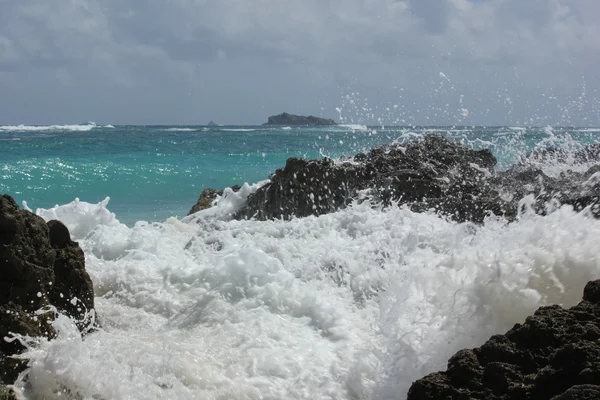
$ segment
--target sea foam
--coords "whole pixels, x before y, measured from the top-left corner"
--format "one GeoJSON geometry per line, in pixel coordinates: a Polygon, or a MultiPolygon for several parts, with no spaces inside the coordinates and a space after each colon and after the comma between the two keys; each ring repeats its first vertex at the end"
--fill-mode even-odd
{"type": "MultiPolygon", "coordinates": [[[[99,127],[94,123],[89,121],[89,123],[77,125],[10,125],[0,126],[0,132],[34,132],[57,131],[65,131],[82,132],[89,131],[93,129],[99,127]]],[[[114,128],[113,126],[107,125],[107,128],[111,127],[114,128]]]]}
{"type": "Polygon", "coordinates": [[[572,305],[580,299],[584,283],[600,276],[600,258],[597,248],[600,226],[596,220],[574,213],[568,205],[545,217],[524,213],[517,222],[508,224],[501,218],[489,218],[483,226],[452,223],[430,214],[418,214],[397,206],[383,209],[365,202],[331,214],[288,221],[234,221],[228,216],[254,188],[246,184],[238,194],[226,191],[215,207],[180,220],[172,217],[161,223],[139,222],[131,228],[122,225],[107,208],[108,199],[96,205],[78,201],[36,213],[47,219],[63,219],[86,253],[86,265],[94,283],[97,309],[103,328],[82,340],[70,320],[60,317],[55,323],[58,339],[39,342],[24,355],[30,357],[29,390],[21,379],[16,385],[31,398],[57,399],[62,398],[146,399],[289,398],[374,399],[402,398],[414,380],[430,372],[444,368],[449,357],[460,348],[479,346],[492,334],[503,332],[544,304],[572,305]]]}

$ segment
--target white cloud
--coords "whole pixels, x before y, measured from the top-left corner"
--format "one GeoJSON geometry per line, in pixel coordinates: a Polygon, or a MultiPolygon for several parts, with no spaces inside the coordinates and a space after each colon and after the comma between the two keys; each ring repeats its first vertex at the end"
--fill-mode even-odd
{"type": "Polygon", "coordinates": [[[139,2],[131,0],[30,0],[19,2],[3,0],[0,18],[0,84],[11,90],[12,97],[0,99],[0,123],[41,122],[68,122],[102,118],[112,123],[201,123],[211,119],[234,123],[259,123],[272,113],[283,111],[318,113],[322,106],[330,117],[346,91],[359,91],[369,98],[370,108],[384,109],[395,102],[403,105],[393,113],[386,113],[387,123],[409,118],[414,123],[524,123],[531,117],[542,116],[547,123],[580,123],[584,117],[599,124],[596,102],[599,74],[596,67],[600,61],[600,28],[594,16],[600,15],[600,4],[595,0],[279,0],[173,0],[161,2],[139,2]],[[566,120],[557,116],[556,110],[579,96],[585,80],[589,104],[566,120]],[[113,108],[115,96],[128,107],[113,108]],[[441,86],[440,70],[451,79],[441,86]],[[41,90],[52,93],[54,97],[38,96],[41,90]],[[469,108],[469,115],[464,118],[461,108],[469,108]],[[553,93],[558,100],[548,100],[547,94],[553,93]]]}

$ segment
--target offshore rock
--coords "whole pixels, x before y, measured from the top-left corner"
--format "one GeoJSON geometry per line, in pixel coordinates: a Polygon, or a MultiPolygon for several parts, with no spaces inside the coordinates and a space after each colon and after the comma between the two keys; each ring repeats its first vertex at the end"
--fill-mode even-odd
{"type": "MultiPolygon", "coordinates": [[[[247,203],[235,216],[240,219],[255,218],[259,220],[314,216],[340,210],[359,198],[367,198],[386,207],[392,204],[406,205],[415,212],[433,211],[459,222],[469,221],[480,223],[489,215],[503,216],[510,221],[526,210],[545,215],[563,204],[570,204],[577,212],[587,208],[597,218],[600,214],[600,165],[593,166],[585,173],[567,172],[556,178],[548,176],[530,162],[521,162],[507,171],[494,171],[496,160],[489,150],[473,150],[436,135],[428,135],[421,141],[377,147],[364,154],[357,154],[351,161],[343,160],[337,163],[327,158],[320,160],[288,159],[285,167],[277,170],[270,178],[270,182],[249,196],[247,203]]],[[[597,153],[593,145],[581,151],[588,163],[597,153]]],[[[549,150],[532,155],[538,158],[554,157],[562,152],[549,150]]]]}
{"type": "MultiPolygon", "coordinates": [[[[93,285],[85,269],[84,253],[76,242],[71,241],[68,229],[60,221],[51,221],[47,223],[40,217],[25,210],[20,210],[13,198],[7,195],[0,195],[0,338],[10,337],[15,334],[53,338],[55,333],[50,323],[54,316],[48,306],[52,305],[60,312],[70,316],[75,320],[80,330],[85,333],[94,327],[93,311],[94,307],[93,285]]],[[[0,340],[0,382],[12,383],[25,365],[8,357],[24,350],[24,346],[17,340],[12,341],[0,340]]]]}
{"type": "Polygon", "coordinates": [[[285,113],[284,113],[268,117],[268,122],[262,125],[283,125],[306,126],[323,126],[338,125],[335,121],[331,119],[327,119],[313,116],[303,116],[285,113]]]}
{"type": "Polygon", "coordinates": [[[441,399],[524,399],[600,399],[600,280],[588,282],[584,290],[583,301],[568,310],[557,306],[541,307],[522,324],[517,324],[505,334],[492,336],[483,346],[472,350],[461,350],[450,359],[447,371],[433,373],[413,383],[408,393],[408,400],[441,399]]]}

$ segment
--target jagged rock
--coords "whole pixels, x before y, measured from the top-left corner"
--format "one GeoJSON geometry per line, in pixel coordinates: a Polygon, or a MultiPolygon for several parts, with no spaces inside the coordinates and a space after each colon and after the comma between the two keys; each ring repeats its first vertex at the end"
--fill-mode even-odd
{"type": "MultiPolygon", "coordinates": [[[[202,210],[212,207],[213,202],[218,196],[222,196],[225,190],[218,190],[211,188],[207,188],[202,191],[200,196],[195,205],[194,205],[187,214],[190,215],[202,210]]],[[[239,191],[241,187],[237,185],[229,187],[235,192],[239,191]]]]}
{"type": "MultiPolygon", "coordinates": [[[[76,242],[71,241],[68,229],[60,221],[51,221],[47,224],[42,218],[28,211],[20,210],[13,198],[7,195],[0,195],[0,338],[9,337],[12,333],[31,336],[42,336],[53,338],[55,333],[49,322],[55,317],[47,306],[52,305],[59,311],[74,318],[83,333],[94,327],[86,312],[94,310],[93,285],[85,269],[85,260],[83,252],[76,242]],[[35,313],[45,308],[47,312],[35,313]]],[[[0,381],[8,383],[14,381],[17,375],[24,367],[23,362],[17,362],[7,356],[23,351],[24,347],[18,340],[12,341],[1,340],[0,345],[0,381]]]]}
{"type": "MultiPolygon", "coordinates": [[[[275,219],[297,217],[316,216],[343,208],[359,197],[359,193],[384,206],[394,203],[407,206],[418,212],[433,210],[454,220],[481,223],[487,215],[503,216],[511,221],[527,208],[544,216],[562,204],[570,204],[578,211],[589,207],[593,216],[600,216],[600,178],[593,174],[600,170],[596,164],[583,174],[569,171],[556,178],[548,176],[529,162],[519,163],[506,171],[494,172],[495,158],[489,150],[472,150],[437,135],[428,135],[421,141],[377,147],[366,153],[357,154],[353,160],[343,160],[337,163],[327,159],[309,161],[296,158],[288,159],[284,168],[278,169],[270,178],[270,182],[249,196],[246,206],[236,214],[237,218],[275,219]],[[522,202],[529,197],[530,201],[522,202]]],[[[557,155],[562,152],[548,150],[547,154],[557,155]]],[[[545,157],[540,149],[538,156],[545,157]]]]}
{"type": "Polygon", "coordinates": [[[574,154],[575,161],[576,160],[583,163],[597,161],[600,157],[600,143],[595,143],[586,146],[581,150],[574,154]]]}
{"type": "Polygon", "coordinates": [[[338,125],[334,120],[330,119],[321,118],[313,116],[303,116],[285,113],[284,113],[273,116],[269,116],[268,120],[269,121],[262,125],[284,125],[307,126],[321,126],[338,125]]]}
{"type": "Polygon", "coordinates": [[[583,301],[568,310],[557,306],[541,307],[522,324],[517,324],[504,335],[495,335],[482,346],[472,350],[462,350],[449,360],[447,371],[433,373],[413,383],[408,393],[408,399],[491,399],[585,399],[600,398],[600,345],[600,280],[588,282],[584,290],[583,301]]]}
{"type": "Polygon", "coordinates": [[[335,163],[329,159],[309,161],[290,157],[285,167],[276,171],[271,177],[271,182],[259,189],[248,198],[247,205],[237,214],[238,218],[272,219],[298,217],[328,213],[345,207],[355,199],[360,191],[368,190],[368,196],[386,205],[396,202],[402,204],[409,204],[419,211],[432,208],[457,218],[482,220],[489,211],[485,205],[486,199],[481,196],[485,177],[491,174],[496,160],[489,150],[471,150],[438,136],[430,135],[422,141],[409,143],[405,146],[395,145],[377,147],[365,154],[358,154],[352,162],[335,163]],[[471,206],[476,201],[482,201],[482,207],[471,206]]]}

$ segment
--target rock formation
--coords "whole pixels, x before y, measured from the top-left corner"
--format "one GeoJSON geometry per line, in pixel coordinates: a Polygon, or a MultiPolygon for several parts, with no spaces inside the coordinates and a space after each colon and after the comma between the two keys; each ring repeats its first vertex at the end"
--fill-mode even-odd
{"type": "Polygon", "coordinates": [[[302,116],[285,113],[268,117],[268,122],[262,125],[283,125],[306,126],[321,126],[336,125],[335,121],[331,119],[328,119],[311,116],[302,116]]]}
{"type": "MultiPolygon", "coordinates": [[[[0,195],[0,338],[10,337],[12,333],[24,335],[52,337],[56,334],[50,324],[55,315],[48,306],[53,305],[59,312],[73,317],[82,333],[86,333],[96,325],[93,316],[94,304],[93,285],[85,269],[85,258],[83,252],[77,243],[72,241],[67,227],[58,221],[45,222],[42,218],[24,210],[20,210],[13,198],[7,195],[0,195]]],[[[21,362],[17,362],[8,357],[24,350],[24,346],[17,340],[12,341],[0,340],[0,383],[12,383],[26,366],[21,362]]]]}
{"type": "MultiPolygon", "coordinates": [[[[289,158],[284,168],[278,169],[270,178],[270,183],[262,187],[249,197],[246,206],[237,213],[236,218],[274,219],[320,215],[343,208],[362,196],[386,206],[394,203],[407,206],[418,212],[433,210],[453,220],[481,223],[487,215],[493,214],[513,220],[521,210],[527,207],[541,214],[551,211],[552,205],[571,204],[578,211],[592,205],[590,211],[596,216],[600,215],[600,176],[594,177],[600,166],[594,166],[584,173],[567,172],[556,178],[549,177],[531,163],[523,161],[507,171],[493,171],[496,160],[489,150],[472,150],[437,135],[430,135],[421,141],[377,147],[364,154],[357,154],[353,160],[336,163],[329,159],[313,160],[289,158]],[[530,202],[521,202],[528,197],[532,198],[530,202]]],[[[581,152],[588,160],[596,155],[592,149],[586,148],[581,152]]]]}
{"type": "MultiPolygon", "coordinates": [[[[196,203],[192,207],[188,213],[190,215],[202,210],[212,207],[212,203],[217,197],[223,195],[224,190],[218,190],[211,188],[207,188],[202,191],[200,196],[196,203]]],[[[235,192],[239,191],[241,187],[237,185],[229,187],[235,192]]]]}
{"type": "Polygon", "coordinates": [[[448,400],[465,399],[507,400],[512,399],[552,399],[556,400],[579,399],[600,399],[600,280],[588,282],[584,290],[582,302],[568,310],[557,306],[541,307],[522,324],[518,324],[505,334],[492,336],[483,346],[472,350],[461,350],[449,360],[447,371],[431,374],[413,383],[408,394],[408,400],[444,399],[448,400]]]}

